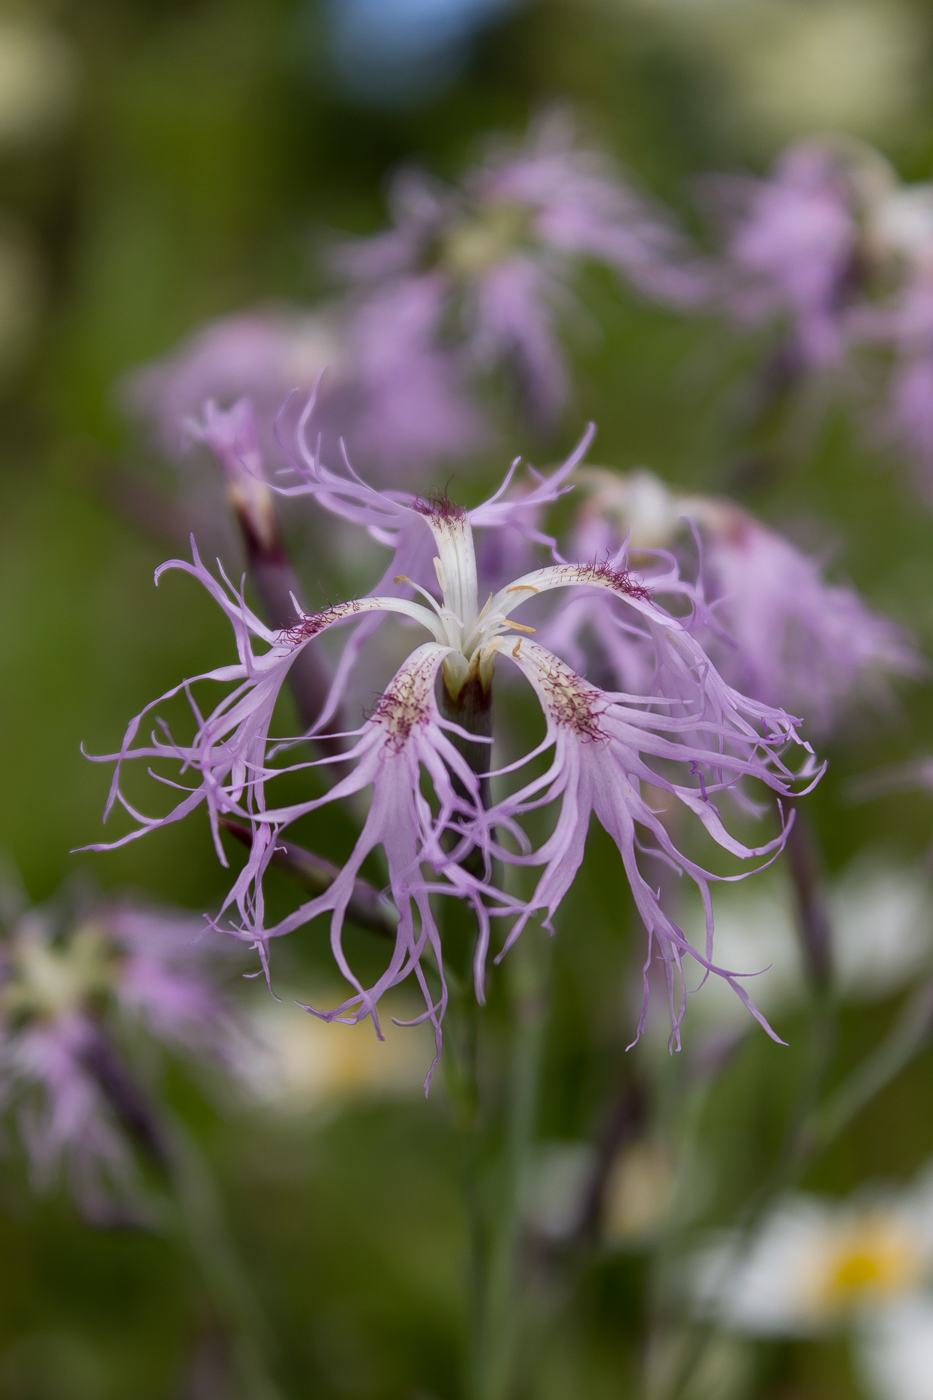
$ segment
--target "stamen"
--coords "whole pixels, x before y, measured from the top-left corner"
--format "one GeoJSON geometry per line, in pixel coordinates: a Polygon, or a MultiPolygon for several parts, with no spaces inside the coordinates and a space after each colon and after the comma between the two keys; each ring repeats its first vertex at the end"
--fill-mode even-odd
{"type": "Polygon", "coordinates": [[[433,564],[438,583],[442,591],[446,594],[448,587],[446,575],[440,558],[435,556],[433,560],[433,564]]]}
{"type": "Polygon", "coordinates": [[[537,587],[530,585],[516,585],[506,588],[505,592],[510,593],[516,591],[530,591],[537,594],[541,591],[537,587]]]}
{"type": "MultiPolygon", "coordinates": [[[[448,609],[444,608],[428,591],[405,575],[399,575],[392,580],[396,583],[406,582],[429,603],[436,613],[443,619],[453,616],[448,609]]],[[[454,618],[458,623],[459,619],[454,618]]]]}
{"type": "Polygon", "coordinates": [[[493,598],[493,594],[490,593],[482,609],[477,617],[476,624],[478,626],[484,621],[493,598]]]}
{"type": "Polygon", "coordinates": [[[518,659],[522,641],[522,637],[518,637],[511,653],[512,657],[518,659]]]}
{"type": "Polygon", "coordinates": [[[534,627],[516,623],[510,621],[508,625],[511,629],[528,634],[532,634],[536,633],[536,628],[534,627]]]}

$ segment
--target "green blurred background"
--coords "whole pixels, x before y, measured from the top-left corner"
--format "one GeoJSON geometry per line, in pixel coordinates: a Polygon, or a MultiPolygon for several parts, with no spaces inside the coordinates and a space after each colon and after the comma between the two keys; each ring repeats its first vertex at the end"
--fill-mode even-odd
{"type": "MultiPolygon", "coordinates": [[[[202,821],[169,828],[112,855],[69,854],[96,839],[109,775],[80,756],[114,747],[128,717],[165,687],[226,657],[224,621],[183,576],[152,587],[152,569],[177,547],[153,510],[129,509],[124,480],[140,472],[165,501],[172,481],[121,416],[115,386],[132,367],[167,351],[206,318],[276,299],[311,301],[326,289],[317,253],[327,229],[367,232],[383,226],[386,173],[410,157],[453,177],[487,129],[519,132],[543,103],[568,98],[587,132],[702,233],[690,181],[708,170],[763,169],[788,139],[838,127],[874,140],[909,179],[933,172],[933,17],[927,5],[880,0],[543,0],[474,8],[453,37],[380,55],[353,44],[346,0],[87,0],[0,7],[0,628],[3,795],[0,840],[37,901],[76,875],[198,909],[215,906],[226,885],[202,821]]],[[[164,1091],[213,1158],[232,1229],[277,1334],[277,1375],[286,1396],[435,1400],[458,1395],[466,1245],[453,1138],[442,1089],[425,1105],[409,1081],[388,1091],[362,1069],[353,1093],[309,1094],[287,1113],[228,1101],[209,1084],[169,1066],[164,1091]]],[[[623,469],[646,464],[673,482],[729,493],[812,549],[831,551],[835,569],[928,645],[933,638],[933,523],[891,461],[861,444],[857,416],[834,408],[814,427],[775,421],[739,448],[730,438],[731,408],[750,354],[715,324],[645,308],[593,273],[582,291],[599,331],[574,348],[578,394],[562,440],[544,445],[514,437],[481,470],[488,482],[516,451],[544,460],[572,443],[589,417],[600,425],[593,460],[623,469]]],[[[211,1318],[189,1268],[164,1235],[88,1229],[64,1197],[36,1201],[14,1151],[0,1168],[0,1395],[15,1400],[141,1400],[234,1394],[210,1383],[211,1318]]],[[[639,932],[620,905],[609,843],[596,841],[594,859],[560,918],[539,1136],[550,1142],[577,1143],[598,1135],[631,1029],[631,998],[621,987],[638,961],[639,932]]],[[[565,1297],[527,1381],[527,1395],[556,1400],[636,1395],[647,1263],[636,1247],[598,1249],[565,1297]]],[[[845,797],[851,776],[928,749],[933,728],[927,690],[915,686],[884,727],[867,726],[839,741],[813,805],[831,872],[879,846],[903,861],[923,861],[933,827],[933,805],[920,794],[855,807],[845,797]]],[[[790,1050],[751,1035],[705,1103],[699,1133],[709,1166],[698,1213],[713,1223],[766,1166],[803,1064],[802,1027],[791,1014],[780,1025],[790,1050]]],[[[841,1192],[870,1177],[905,1178],[933,1152],[933,1055],[925,1052],[852,1127],[810,1178],[810,1186],[841,1192]]],[[[737,1361],[748,1393],[777,1400],[858,1395],[842,1344],[763,1346],[737,1361]]],[[[835,1075],[881,1035],[896,1009],[889,1003],[845,1014],[835,1075]]],[[[674,1154],[691,1090],[683,1066],[633,1051],[679,1104],[657,1130],[674,1154]]],[[[324,949],[303,948],[289,957],[325,974],[324,949]]],[[[244,999],[267,995],[250,981],[244,999]]]]}

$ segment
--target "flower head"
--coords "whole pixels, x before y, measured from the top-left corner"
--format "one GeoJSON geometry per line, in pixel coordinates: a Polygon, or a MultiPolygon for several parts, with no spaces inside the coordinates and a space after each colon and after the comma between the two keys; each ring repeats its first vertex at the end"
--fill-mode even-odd
{"type": "Polygon", "coordinates": [[[512,472],[496,495],[470,512],[443,495],[426,500],[398,492],[377,492],[353,473],[328,470],[299,437],[298,484],[281,490],[309,494],[319,506],[363,527],[394,556],[375,592],[307,615],[280,633],[265,628],[226,580],[216,581],[199,560],[171,564],[195,575],[224,609],[234,629],[240,660],[175,687],[189,696],[197,732],[190,741],[177,741],[165,726],[137,747],[141,715],[132,722],[119,755],[109,807],[120,801],[138,825],[115,845],[207,806],[221,859],[219,818],[232,816],[251,825],[253,847],[224,904],[238,913],[233,931],[258,949],[266,964],[270,940],[329,912],[332,950],[351,993],[325,1017],[378,1022],[377,999],[410,975],[418,980],[438,1044],[446,999],[442,938],[435,911],[442,896],[468,902],[478,925],[474,971],[477,995],[482,997],[492,920],[512,921],[500,958],[536,910],[550,923],[582,860],[589,811],[593,811],[618,845],[628,881],[649,935],[648,962],[660,955],[667,970],[675,1030],[685,1010],[685,958],[728,981],[750,1007],[739,981],[713,961],[710,882],[718,878],[680,852],[647,795],[648,787],[668,793],[724,851],[741,859],[772,856],[783,844],[782,832],[751,848],[727,832],[721,802],[746,779],[759,779],[780,795],[818,774],[806,745],[797,777],[781,756],[798,741],[795,721],[776,708],[739,694],[717,674],[687,624],[663,609],[619,553],[600,563],[551,563],[487,589],[479,580],[473,531],[514,525],[546,544],[534,524],[535,508],[560,496],[580,453],[517,499],[508,493],[512,472]],[[330,761],[276,764],[270,728],[279,691],[296,657],[334,627],[351,627],[330,700],[316,727],[324,727],[376,623],[393,613],[426,632],[357,729],[333,787],[303,799],[274,800],[280,776],[327,768],[330,761]],[[559,656],[530,639],[536,628],[515,617],[533,600],[537,608],[569,594],[609,604],[610,621],[655,658],[650,684],[639,694],[602,690],[579,675],[559,656]],[[274,924],[266,921],[262,881],[279,833],[296,821],[368,789],[369,808],[355,847],[329,889],[274,924]],[[398,933],[385,970],[371,986],[362,984],[345,956],[342,927],[362,864],[378,850],[384,862],[398,933]],[[530,684],[546,720],[546,738],[503,769],[490,771],[492,686],[499,661],[515,668],[530,684]],[[122,796],[121,766],[134,757],[175,761],[195,777],[166,816],[146,818],[122,796]],[[701,947],[691,945],[667,913],[639,865],[644,852],[686,873],[700,889],[708,923],[701,947]],[[544,867],[534,893],[527,901],[499,887],[495,862],[544,867]],[[557,806],[554,833],[535,851],[521,825],[531,811],[557,806]],[[193,697],[192,685],[208,680],[231,687],[205,716],[193,697]],[[550,767],[509,794],[508,784],[532,759],[552,750],[550,767]]]}
{"type": "Polygon", "coordinates": [[[850,316],[875,252],[869,228],[876,204],[893,183],[893,174],[881,156],[858,143],[813,139],[792,146],[782,154],[768,180],[732,179],[713,187],[729,226],[726,302],[738,320],[753,324],[783,319],[789,332],[793,351],[805,367],[824,368],[838,363],[847,348],[850,316]]]}
{"type": "MultiPolygon", "coordinates": [[[[667,215],[631,188],[606,157],[576,146],[574,128],[564,112],[551,112],[537,123],[523,147],[496,143],[485,163],[469,172],[455,191],[408,170],[396,179],[390,198],[394,226],[389,232],[343,247],[335,258],[336,267],[361,289],[355,339],[365,345],[374,302],[434,303],[430,331],[438,364],[451,331],[464,341],[475,371],[503,362],[512,370],[531,419],[548,427],[557,419],[569,393],[567,366],[556,336],[556,321],[573,303],[568,289],[577,263],[589,259],[604,263],[648,298],[680,307],[696,306],[707,294],[706,277],[667,215]]],[[[396,379],[404,373],[414,379],[431,363],[405,359],[396,346],[396,379]]]]}
{"type": "MultiPolygon", "coordinates": [[[[853,588],[827,583],[817,562],[740,508],[725,500],[672,492],[652,473],[641,471],[627,475],[592,469],[581,477],[592,492],[576,523],[575,550],[583,558],[628,536],[632,548],[682,547],[689,542],[688,521],[699,527],[701,542],[701,581],[708,625],[703,632],[704,645],[724,677],[738,690],[804,718],[813,733],[828,734],[856,697],[883,702],[887,696],[886,676],[918,674],[920,660],[894,623],[869,610],[853,588]]],[[[629,659],[627,650],[619,659],[620,668],[629,659]]]]}
{"type": "Polygon", "coordinates": [[[234,1062],[235,1018],[210,963],[217,957],[204,947],[204,921],[123,902],[100,903],[82,911],[32,908],[10,924],[0,945],[0,1105],[15,1114],[38,1188],[49,1185],[63,1168],[78,1202],[89,1216],[104,1218],[117,1198],[132,1192],[135,1183],[131,1142],[142,1142],[151,1155],[159,1153],[151,1122],[115,1044],[121,1028],[138,1026],[170,1048],[186,1050],[228,1066],[234,1062]]]}
{"type": "Polygon", "coordinates": [[[343,354],[338,325],[327,315],[293,311],[260,310],[219,318],[196,331],[182,346],[165,357],[135,371],[126,382],[123,395],[133,413],[152,424],[163,449],[176,457],[189,442],[188,422],[200,415],[206,401],[214,400],[223,408],[248,395],[253,401],[265,430],[271,434],[271,422],[284,396],[296,387],[309,394],[326,366],[335,378],[342,375],[343,354]]]}
{"type": "Polygon", "coordinates": [[[853,1338],[856,1368],[871,1392],[890,1400],[924,1400],[931,1395],[929,1362],[933,1351],[933,1215],[929,1169],[908,1189],[863,1192],[843,1202],[798,1195],[777,1203],[749,1239],[736,1238],[712,1249],[697,1261],[695,1280],[702,1307],[730,1330],[762,1336],[818,1337],[846,1328],[853,1338]]]}

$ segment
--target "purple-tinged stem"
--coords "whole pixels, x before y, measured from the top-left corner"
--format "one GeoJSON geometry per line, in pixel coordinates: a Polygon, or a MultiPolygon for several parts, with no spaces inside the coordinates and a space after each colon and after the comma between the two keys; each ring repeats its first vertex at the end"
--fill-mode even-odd
{"type": "Polygon", "coordinates": [[[627,1065],[623,1073],[597,1146],[597,1154],[591,1175],[582,1199],[578,1220],[573,1236],[574,1241],[583,1244],[591,1244],[598,1238],[604,1218],[607,1191],[614,1163],[620,1149],[636,1137],[645,1121],[646,1107],[644,1091],[627,1065]]]}
{"type": "Polygon", "coordinates": [[[94,1033],[82,1050],[81,1063],[100,1089],[116,1116],[118,1121],[130,1139],[162,1176],[171,1177],[171,1156],[160,1125],[101,1027],[95,1027],[94,1033]]]}
{"type": "Polygon", "coordinates": [[[808,812],[793,802],[794,820],[788,835],[785,849],[796,900],[799,935],[809,981],[816,992],[822,994],[828,989],[832,973],[832,933],[824,884],[822,858],[815,830],[808,812]]]}
{"type": "MultiPolygon", "coordinates": [[[[277,837],[270,864],[296,879],[314,895],[322,893],[335,881],[341,869],[331,862],[286,839],[277,837]]],[[[391,908],[379,891],[365,879],[357,879],[346,912],[347,920],[395,941],[396,930],[391,908]]],[[[249,848],[252,842],[252,833],[249,826],[221,817],[220,826],[238,841],[249,848]]]]}

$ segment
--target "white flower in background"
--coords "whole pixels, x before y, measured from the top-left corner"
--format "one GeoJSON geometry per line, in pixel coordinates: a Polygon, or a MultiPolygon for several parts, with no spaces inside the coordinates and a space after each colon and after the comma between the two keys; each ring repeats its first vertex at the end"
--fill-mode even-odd
{"type": "MultiPolygon", "coordinates": [[[[629,1249],[646,1244],[667,1224],[675,1206],[676,1170],[671,1154],[661,1143],[645,1139],[636,1139],[618,1151],[609,1173],[604,1198],[604,1237],[608,1244],[629,1249]]],[[[695,1209],[698,1199],[695,1181],[691,1189],[691,1204],[695,1209]]]]}
{"type": "MultiPolygon", "coordinates": [[[[284,995],[281,1001],[261,1002],[252,1020],[252,1031],[259,1050],[246,1086],[251,1097],[261,1105],[280,1112],[299,1115],[310,1109],[333,1106],[358,1098],[422,1096],[423,1092],[425,1038],[395,1024],[395,1020],[410,1020],[417,1010],[403,997],[389,1004],[382,1042],[358,1026],[337,1026],[335,1035],[323,1021],[307,1016],[295,1001],[284,995]]],[[[328,987],[317,992],[325,997],[333,991],[328,987]]]]}
{"type": "Polygon", "coordinates": [[[930,1400],[933,1395],[933,1298],[916,1296],[904,1300],[897,1306],[889,1309],[861,1331],[856,1340],[859,1367],[870,1391],[881,1400],[930,1400]]]}
{"type": "MultiPolygon", "coordinates": [[[[804,994],[803,972],[795,929],[792,891],[781,874],[777,873],[763,878],[762,888],[736,899],[734,888],[723,888],[716,896],[717,937],[722,936],[722,946],[726,947],[734,964],[748,974],[766,974],[752,977],[748,984],[757,1004],[764,1003],[770,1016],[782,1015],[800,1003],[804,994]]],[[[717,989],[712,990],[715,1005],[710,1004],[699,1014],[710,1030],[739,1029],[745,1026],[747,1017],[735,1015],[717,989]]],[[[706,1000],[706,987],[703,998],[696,998],[691,1008],[706,1000]]],[[[685,912],[684,918],[690,924],[690,914],[685,912]]],[[[703,976],[698,969],[696,982],[703,976]]]]}
{"type": "Polygon", "coordinates": [[[77,86],[78,68],[76,57],[68,41],[61,35],[48,27],[4,17],[0,21],[0,146],[17,145],[42,136],[60,126],[71,110],[77,86]]]}
{"type": "Polygon", "coordinates": [[[521,1207],[525,1223],[544,1239],[557,1241],[569,1238],[580,1225],[585,1200],[597,1166],[597,1154],[592,1145],[583,1141],[540,1141],[521,1182],[521,1207]]]}
{"type": "Polygon", "coordinates": [[[818,1338],[846,1328],[852,1333],[857,1367],[869,1393],[881,1400],[933,1400],[933,1173],[928,1169],[911,1188],[897,1192],[863,1193],[842,1203],[801,1195],[788,1198],[774,1208],[748,1242],[735,1237],[710,1250],[697,1261],[695,1286],[701,1309],[728,1331],[760,1336],[818,1338]]]}
{"type": "Polygon", "coordinates": [[[831,889],[830,913],[834,936],[834,981],[839,994],[846,999],[870,1000],[893,993],[929,967],[933,958],[933,905],[928,881],[918,868],[884,863],[879,856],[855,859],[831,889]]]}

